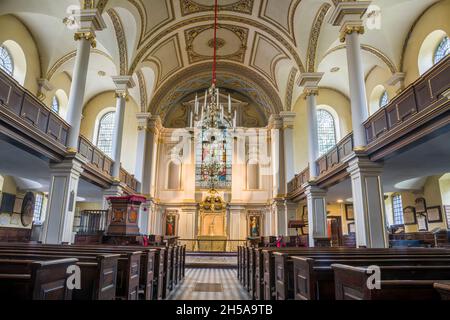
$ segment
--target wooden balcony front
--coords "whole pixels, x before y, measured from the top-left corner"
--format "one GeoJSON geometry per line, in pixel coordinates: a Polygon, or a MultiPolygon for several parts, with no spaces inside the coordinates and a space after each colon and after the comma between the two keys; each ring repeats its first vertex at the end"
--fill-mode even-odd
{"type": "MultiPolygon", "coordinates": [[[[450,82],[449,57],[447,57],[424,74],[412,84],[406,88],[387,105],[368,118],[363,124],[365,129],[367,142],[366,152],[372,161],[379,161],[395,155],[402,149],[415,144],[420,140],[435,136],[450,125],[450,102],[449,98],[450,82]]],[[[315,182],[320,187],[327,188],[339,182],[348,177],[346,157],[352,153],[354,148],[352,132],[344,138],[331,150],[316,161],[319,175],[315,182]]],[[[297,201],[305,197],[303,185],[307,182],[305,172],[310,170],[306,169],[288,183],[288,198],[297,201]]]]}
{"type": "MultiPolygon", "coordinates": [[[[5,72],[0,69],[0,137],[29,152],[41,158],[47,159],[53,162],[61,162],[67,155],[67,141],[70,125],[5,72]]],[[[113,182],[112,171],[113,160],[111,159],[84,137],[80,136],[78,148],[78,152],[88,160],[81,177],[104,188],[109,188],[113,182]]],[[[134,177],[123,169],[121,169],[120,179],[126,193],[136,193],[138,189],[138,183],[134,177]]]]}

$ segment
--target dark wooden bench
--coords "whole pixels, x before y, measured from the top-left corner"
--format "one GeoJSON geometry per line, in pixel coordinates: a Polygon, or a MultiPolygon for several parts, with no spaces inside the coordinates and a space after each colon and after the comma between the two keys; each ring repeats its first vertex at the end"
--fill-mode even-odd
{"type": "Polygon", "coordinates": [[[434,282],[434,287],[440,295],[442,300],[450,301],[450,281],[442,282],[444,281],[440,281],[435,283],[434,282]]]}
{"type": "MultiPolygon", "coordinates": [[[[405,255],[406,256],[391,255],[393,256],[383,255],[362,256],[353,256],[317,257],[300,257],[296,256],[292,257],[293,261],[293,274],[285,275],[290,278],[293,287],[286,288],[278,284],[277,293],[280,299],[290,299],[294,298],[297,300],[334,300],[335,296],[334,287],[334,277],[331,264],[343,264],[356,266],[375,265],[385,266],[388,265],[392,266],[397,265],[412,265],[416,266],[425,265],[450,265],[450,257],[446,256],[439,258],[434,257],[405,255]]],[[[285,277],[282,271],[280,276],[285,277]]]]}
{"type": "Polygon", "coordinates": [[[436,300],[440,299],[439,293],[434,288],[434,283],[438,280],[450,280],[450,264],[431,266],[413,266],[409,265],[395,266],[381,266],[379,288],[369,288],[368,281],[371,274],[366,267],[360,267],[338,264],[333,264],[332,266],[334,273],[336,300],[436,300]]]}
{"type": "Polygon", "coordinates": [[[22,300],[70,300],[72,297],[72,291],[67,288],[67,280],[69,275],[67,272],[68,267],[77,263],[77,259],[72,258],[70,259],[62,259],[42,261],[6,259],[0,259],[0,299],[5,300],[17,299],[22,300]]]}

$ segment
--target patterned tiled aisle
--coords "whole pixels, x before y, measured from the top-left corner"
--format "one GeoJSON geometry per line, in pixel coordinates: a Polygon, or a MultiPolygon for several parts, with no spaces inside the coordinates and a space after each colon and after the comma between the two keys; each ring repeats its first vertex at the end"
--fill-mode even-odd
{"type": "Polygon", "coordinates": [[[168,298],[170,300],[250,300],[250,296],[239,283],[235,269],[199,268],[193,269],[186,269],[186,276],[184,280],[173,292],[168,298]]]}

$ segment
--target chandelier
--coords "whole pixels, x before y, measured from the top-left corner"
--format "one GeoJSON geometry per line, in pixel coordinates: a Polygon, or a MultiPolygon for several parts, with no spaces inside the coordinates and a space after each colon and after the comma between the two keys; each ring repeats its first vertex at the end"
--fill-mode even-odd
{"type": "Polygon", "coordinates": [[[227,175],[227,154],[226,149],[227,141],[227,131],[236,129],[237,112],[232,110],[232,102],[230,94],[228,94],[228,100],[226,105],[222,104],[220,100],[220,91],[217,85],[217,41],[218,19],[218,0],[215,0],[214,13],[213,64],[212,71],[212,83],[210,88],[206,90],[203,104],[201,107],[197,94],[195,98],[194,110],[190,113],[190,127],[196,127],[201,134],[202,151],[201,174],[209,189],[214,190],[220,183],[220,179],[227,175]]]}

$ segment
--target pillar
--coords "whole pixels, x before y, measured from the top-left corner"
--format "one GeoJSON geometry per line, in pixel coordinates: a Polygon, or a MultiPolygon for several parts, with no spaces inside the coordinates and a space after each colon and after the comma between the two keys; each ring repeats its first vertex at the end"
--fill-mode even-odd
{"type": "Polygon", "coordinates": [[[349,163],[348,171],[351,175],[352,193],[355,218],[356,234],[357,247],[378,248],[383,248],[388,247],[388,239],[385,218],[384,195],[381,181],[382,165],[371,161],[365,154],[361,153],[355,152],[348,161],[349,163]]]}
{"type": "Polygon", "coordinates": [[[158,143],[160,132],[162,128],[161,120],[159,116],[151,116],[147,122],[146,139],[145,157],[142,175],[142,194],[146,195],[148,199],[149,198],[153,198],[155,190],[154,191],[155,182],[156,168],[158,152],[158,143]]]}
{"type": "Polygon", "coordinates": [[[143,190],[142,183],[144,179],[145,165],[146,156],[147,150],[147,144],[146,142],[147,138],[148,122],[151,116],[151,113],[139,113],[135,116],[137,117],[138,127],[137,149],[135,171],[135,177],[139,183],[139,189],[138,191],[142,193],[143,190]]]}
{"type": "Polygon", "coordinates": [[[365,76],[362,59],[360,40],[360,35],[364,33],[364,28],[362,18],[370,4],[370,1],[348,1],[338,3],[333,12],[330,21],[334,26],[340,26],[340,41],[346,44],[350,93],[353,131],[355,150],[362,150],[366,145],[366,138],[363,123],[368,117],[368,108],[365,84],[365,76]]]}
{"type": "Polygon", "coordinates": [[[318,87],[319,83],[323,76],[323,73],[305,73],[300,76],[298,84],[299,86],[304,87],[304,94],[307,104],[308,140],[308,158],[310,174],[310,179],[314,180],[319,174],[318,169],[316,162],[319,156],[318,132],[317,115],[317,106],[316,97],[318,94],[318,87]]]}
{"type": "Polygon", "coordinates": [[[77,154],[72,154],[60,163],[50,165],[51,181],[46,217],[41,240],[46,244],[60,244],[63,242],[72,243],[73,239],[73,223],[80,176],[83,171],[82,167],[86,160],[81,156],[77,154]]]}
{"type": "Polygon", "coordinates": [[[112,158],[114,162],[112,169],[112,176],[115,181],[120,181],[121,156],[123,133],[124,120],[125,112],[125,107],[128,94],[128,89],[134,86],[131,76],[117,76],[112,78],[116,86],[116,105],[115,120],[113,136],[112,153],[112,158]]]}
{"type": "Polygon", "coordinates": [[[294,151],[293,132],[294,120],[296,116],[295,112],[282,111],[284,112],[279,112],[283,122],[282,126],[284,157],[284,165],[285,185],[295,177],[294,158],[294,151]]]}
{"type": "Polygon", "coordinates": [[[67,144],[69,152],[77,152],[78,148],[78,144],[84,99],[89,61],[91,47],[95,48],[96,44],[95,36],[95,32],[105,29],[106,25],[99,11],[95,9],[93,10],[81,10],[74,15],[77,21],[79,28],[75,33],[74,38],[78,43],[69,98],[67,120],[71,127],[69,131],[67,144]]]}
{"type": "Polygon", "coordinates": [[[327,219],[326,196],[326,191],[316,186],[310,182],[305,189],[305,193],[307,198],[308,216],[309,246],[314,247],[315,242],[314,238],[322,238],[327,237],[327,219]]]}

